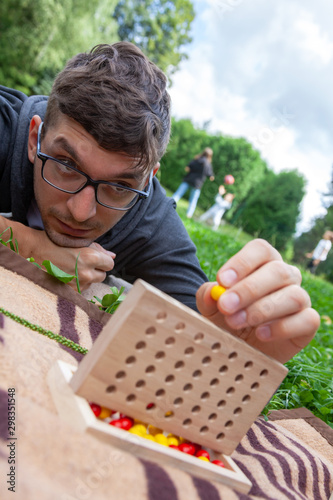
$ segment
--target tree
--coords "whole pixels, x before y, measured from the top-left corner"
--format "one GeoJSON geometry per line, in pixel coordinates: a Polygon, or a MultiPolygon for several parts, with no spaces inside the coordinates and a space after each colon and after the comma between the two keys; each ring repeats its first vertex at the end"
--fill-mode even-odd
{"type": "MultiPolygon", "coordinates": [[[[327,211],[326,215],[314,219],[312,228],[308,231],[300,235],[294,242],[294,262],[305,266],[309,261],[304,254],[308,252],[312,252],[322,237],[326,230],[333,230],[333,170],[332,172],[332,179],[329,184],[327,192],[323,194],[323,204],[327,211]]],[[[328,279],[333,282],[333,250],[328,255],[327,259],[319,265],[318,273],[323,273],[326,277],[328,279]]]]}
{"type": "Polygon", "coordinates": [[[117,40],[116,25],[110,14],[116,4],[116,0],[64,0],[60,3],[56,0],[1,0],[0,5],[0,80],[3,85],[16,88],[28,94],[37,93],[48,93],[55,75],[64,65],[67,59],[79,52],[90,50],[93,46],[99,43],[109,43],[117,40]]]}
{"type": "MultiPolygon", "coordinates": [[[[261,158],[259,153],[253,149],[252,145],[243,138],[233,138],[219,134],[211,135],[205,129],[201,129],[195,126],[190,119],[173,119],[171,139],[166,154],[161,160],[160,179],[162,184],[174,192],[185,175],[184,168],[195,155],[199,153],[206,147],[211,147],[213,151],[213,168],[215,176],[214,182],[206,181],[202,189],[198,205],[205,210],[210,207],[218,191],[218,186],[224,183],[224,176],[231,173],[235,178],[235,184],[228,187],[228,191],[235,193],[236,197],[234,204],[235,208],[260,181],[268,170],[266,163],[261,158]]],[[[232,209],[228,212],[232,213],[232,209]]]]}
{"type": "Polygon", "coordinates": [[[237,225],[242,226],[244,230],[253,235],[267,240],[280,251],[285,250],[295,231],[300,211],[300,204],[305,193],[305,178],[296,170],[282,172],[276,175],[273,171],[269,171],[259,185],[257,185],[246,201],[242,212],[236,221],[237,225]]]}
{"type": "Polygon", "coordinates": [[[112,17],[118,22],[118,35],[121,40],[126,40],[134,43],[141,48],[142,51],[165,72],[170,75],[175,72],[181,61],[187,57],[181,48],[192,41],[189,34],[191,25],[194,18],[194,10],[191,0],[142,0],[138,3],[133,0],[120,0],[117,4],[112,17]]]}

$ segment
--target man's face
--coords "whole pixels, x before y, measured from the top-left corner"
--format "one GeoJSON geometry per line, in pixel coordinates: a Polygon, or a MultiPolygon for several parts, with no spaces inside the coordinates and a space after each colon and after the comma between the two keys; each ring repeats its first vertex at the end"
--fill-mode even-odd
{"type": "MultiPolygon", "coordinates": [[[[127,212],[114,210],[102,206],[96,202],[94,186],[86,186],[81,192],[74,194],[65,193],[51,186],[43,180],[41,174],[42,162],[36,155],[36,133],[41,120],[34,116],[30,127],[28,152],[30,161],[34,164],[34,188],[35,198],[43,220],[45,230],[52,241],[59,246],[72,247],[81,247],[88,246],[115,225],[127,212]]],[[[61,115],[54,126],[48,129],[41,143],[41,152],[60,160],[67,162],[88,175],[94,180],[102,180],[118,183],[136,189],[142,190],[147,182],[147,178],[138,173],[133,167],[134,159],[122,153],[111,152],[101,148],[92,136],[79,124],[65,115],[61,115]]]]}

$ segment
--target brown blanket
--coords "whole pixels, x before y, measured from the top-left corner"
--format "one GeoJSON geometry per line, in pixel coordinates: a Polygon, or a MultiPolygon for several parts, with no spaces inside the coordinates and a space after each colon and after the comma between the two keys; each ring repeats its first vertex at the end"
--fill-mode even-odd
{"type": "Polygon", "coordinates": [[[63,422],[58,416],[46,382],[46,375],[57,358],[76,365],[84,356],[44,335],[47,331],[60,335],[88,349],[110,317],[78,294],[4,247],[0,246],[0,356],[0,497],[4,500],[14,498],[25,500],[119,500],[195,500],[272,499],[276,500],[305,499],[321,500],[329,498],[333,488],[333,430],[305,409],[273,412],[268,422],[258,418],[231,456],[253,485],[248,495],[239,493],[225,486],[192,476],[173,467],[165,467],[146,461],[101,442],[63,422]],[[15,395],[15,431],[8,423],[8,394],[15,395]],[[33,324],[41,328],[32,331],[33,324]],[[9,489],[13,483],[15,492],[9,489]]]}

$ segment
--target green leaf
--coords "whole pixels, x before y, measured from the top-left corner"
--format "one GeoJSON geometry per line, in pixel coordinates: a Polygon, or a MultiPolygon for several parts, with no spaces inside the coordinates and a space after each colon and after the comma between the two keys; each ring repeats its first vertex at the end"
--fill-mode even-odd
{"type": "Polygon", "coordinates": [[[103,296],[101,304],[103,305],[101,306],[107,307],[111,306],[118,298],[118,296],[116,294],[112,293],[113,294],[107,294],[103,296]]]}
{"type": "Polygon", "coordinates": [[[75,276],[69,274],[63,271],[56,266],[48,260],[43,260],[42,264],[46,269],[48,273],[49,274],[55,277],[59,280],[64,283],[67,283],[71,281],[75,276]]]}

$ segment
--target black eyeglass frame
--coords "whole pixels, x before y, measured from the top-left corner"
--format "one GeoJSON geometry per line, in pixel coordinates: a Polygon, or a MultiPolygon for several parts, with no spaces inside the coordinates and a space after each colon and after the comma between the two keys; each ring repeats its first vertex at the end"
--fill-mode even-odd
{"type": "Polygon", "coordinates": [[[41,132],[43,124],[42,121],[38,129],[37,142],[37,156],[42,162],[41,177],[42,175],[43,180],[56,189],[69,194],[76,194],[83,190],[86,187],[90,185],[94,187],[95,193],[95,198],[97,203],[109,209],[121,211],[126,211],[132,208],[141,199],[147,199],[150,194],[153,176],[153,171],[150,172],[148,184],[145,191],[139,190],[118,184],[106,181],[94,180],[87,174],[68,164],[67,163],[41,152],[41,132]],[[78,173],[87,179],[85,184],[77,190],[73,191],[66,190],[54,185],[44,177],[44,168],[47,160],[52,160],[78,173]],[[98,200],[97,191],[98,187],[101,183],[107,185],[135,193],[139,196],[132,205],[128,207],[112,207],[103,203],[98,200]]]}

